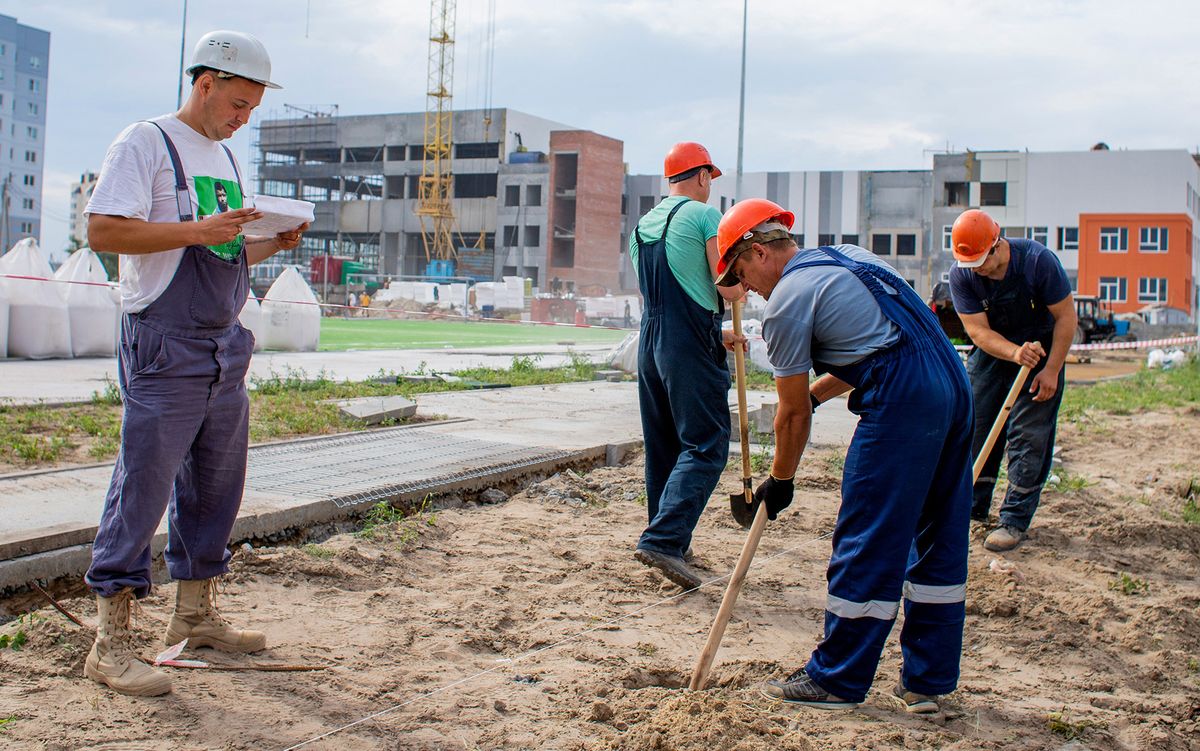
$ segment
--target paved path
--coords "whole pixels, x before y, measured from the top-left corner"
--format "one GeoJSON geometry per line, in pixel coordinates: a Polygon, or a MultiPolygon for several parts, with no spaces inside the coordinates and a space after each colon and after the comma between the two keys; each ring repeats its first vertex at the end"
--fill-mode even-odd
{"type": "MultiPolygon", "coordinates": [[[[259,352],[252,357],[250,378],[263,378],[301,370],[311,378],[323,373],[336,380],[363,380],[384,372],[411,373],[420,370],[446,372],[478,367],[508,368],[515,356],[535,357],[541,367],[553,367],[569,362],[571,352],[585,355],[595,362],[602,362],[612,350],[612,345],[557,345],[484,347],[467,349],[373,350],[327,352],[259,352]]],[[[86,401],[117,378],[117,358],[78,358],[55,360],[32,360],[0,359],[0,403],[20,404],[86,401]]]]}
{"type": "MultiPolygon", "coordinates": [[[[578,461],[615,461],[641,438],[636,383],[593,382],[428,394],[418,396],[419,415],[445,417],[444,421],[252,447],[245,496],[233,538],[248,539],[321,524],[362,512],[361,504],[383,499],[417,501],[427,493],[480,489],[533,472],[549,472],[578,461]]],[[[0,532],[0,590],[22,585],[32,579],[80,574],[86,567],[112,464],[0,476],[0,517],[6,520],[0,532]]],[[[811,443],[820,448],[847,444],[857,421],[840,398],[817,413],[811,443]]],[[[773,393],[749,392],[751,407],[774,402],[773,393]]],[[[165,545],[165,520],[155,544],[156,553],[165,545]]]]}

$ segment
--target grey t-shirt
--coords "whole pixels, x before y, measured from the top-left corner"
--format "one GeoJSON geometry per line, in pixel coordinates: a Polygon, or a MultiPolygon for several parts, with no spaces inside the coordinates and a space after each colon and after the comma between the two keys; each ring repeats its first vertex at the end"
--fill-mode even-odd
{"type": "MultiPolygon", "coordinates": [[[[854,363],[877,351],[891,347],[900,337],[900,329],[885,316],[869,290],[854,274],[840,266],[819,266],[798,270],[782,278],[772,293],[764,314],[763,333],[775,377],[784,377],[803,374],[812,370],[814,359],[833,365],[846,365],[854,363]]],[[[834,246],[853,260],[876,264],[894,272],[892,268],[871,252],[853,245],[834,246]]],[[[812,248],[797,253],[785,268],[785,272],[800,263],[829,258],[823,253],[812,248]]]]}

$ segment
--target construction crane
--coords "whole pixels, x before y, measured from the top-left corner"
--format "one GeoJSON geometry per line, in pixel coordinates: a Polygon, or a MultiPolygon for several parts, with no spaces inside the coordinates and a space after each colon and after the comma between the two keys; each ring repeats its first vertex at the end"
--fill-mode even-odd
{"type": "Polygon", "coordinates": [[[452,168],[452,91],[455,17],[457,0],[431,0],[427,101],[424,123],[424,153],[422,174],[419,180],[416,212],[421,222],[423,246],[430,269],[434,275],[452,275],[452,261],[458,256],[453,240],[454,215],[451,199],[453,181],[452,168]]]}

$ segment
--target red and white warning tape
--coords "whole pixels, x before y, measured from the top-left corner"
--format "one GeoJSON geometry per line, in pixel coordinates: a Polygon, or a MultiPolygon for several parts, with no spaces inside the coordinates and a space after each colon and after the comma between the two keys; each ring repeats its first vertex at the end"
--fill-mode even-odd
{"type": "MultiPolygon", "coordinates": [[[[1192,335],[1150,340],[1111,342],[1102,342],[1087,344],[1073,344],[1070,349],[1074,351],[1119,350],[1143,349],[1170,346],[1190,345],[1196,343],[1197,336],[1192,335]]],[[[968,352],[974,348],[970,345],[954,345],[959,352],[968,352]]]]}

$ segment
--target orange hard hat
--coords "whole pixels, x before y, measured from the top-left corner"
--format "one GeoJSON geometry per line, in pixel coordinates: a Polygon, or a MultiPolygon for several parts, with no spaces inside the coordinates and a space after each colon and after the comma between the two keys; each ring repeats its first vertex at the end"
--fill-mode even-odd
{"type": "Polygon", "coordinates": [[[767,242],[787,236],[794,223],[794,214],[772,201],[758,197],[737,202],[723,215],[718,227],[718,250],[719,254],[716,283],[721,286],[733,286],[739,282],[732,272],[734,261],[750,246],[742,240],[755,240],[767,242]],[[782,232],[778,227],[755,229],[770,223],[782,225],[782,232]]]}
{"type": "Polygon", "coordinates": [[[670,178],[699,167],[711,167],[713,178],[719,177],[722,173],[714,164],[708,150],[701,144],[694,142],[681,142],[674,145],[667,154],[664,160],[664,176],[670,178]]]}
{"type": "Polygon", "coordinates": [[[979,209],[970,209],[961,213],[952,226],[951,239],[953,255],[961,268],[974,268],[980,266],[985,260],[1000,238],[1001,232],[1000,226],[986,213],[979,209]]]}

